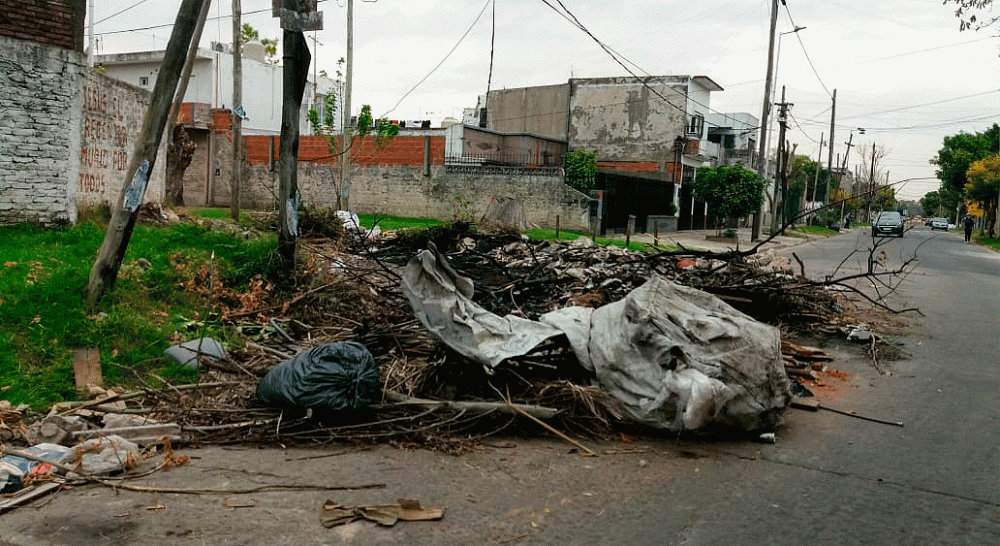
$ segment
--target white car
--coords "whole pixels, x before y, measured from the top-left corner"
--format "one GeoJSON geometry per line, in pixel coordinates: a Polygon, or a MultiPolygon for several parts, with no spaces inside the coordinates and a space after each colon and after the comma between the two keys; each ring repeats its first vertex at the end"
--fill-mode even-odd
{"type": "Polygon", "coordinates": [[[949,229],[949,224],[948,220],[944,218],[936,217],[931,220],[931,229],[934,230],[938,230],[938,229],[946,231],[949,229]]]}

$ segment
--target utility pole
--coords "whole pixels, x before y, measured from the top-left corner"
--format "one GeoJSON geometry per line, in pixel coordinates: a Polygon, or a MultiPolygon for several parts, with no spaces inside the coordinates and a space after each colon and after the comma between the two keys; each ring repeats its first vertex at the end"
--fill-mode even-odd
{"type": "Polygon", "coordinates": [[[833,148],[832,144],[835,139],[835,127],[836,105],[836,96],[837,90],[834,88],[832,95],[832,104],[830,128],[830,133],[831,137],[830,141],[831,145],[829,150],[828,159],[828,172],[824,184],[824,191],[821,198],[822,203],[826,203],[829,191],[828,183],[832,175],[833,157],[833,148]]]}
{"type": "Polygon", "coordinates": [[[785,140],[785,135],[787,127],[787,111],[792,104],[785,102],[785,89],[783,85],[782,94],[782,102],[777,104],[779,108],[778,123],[779,121],[779,144],[777,158],[777,169],[776,174],[781,179],[780,200],[777,183],[775,188],[774,207],[771,231],[772,234],[777,233],[779,225],[783,225],[785,220],[785,202],[787,194],[787,182],[786,171],[788,158],[787,157],[787,146],[785,140]]]}
{"type": "MultiPolygon", "coordinates": [[[[770,101],[773,73],[774,47],[778,8],[778,0],[772,0],[771,5],[767,68],[760,126],[760,135],[757,171],[759,176],[766,179],[766,146],[768,117],[770,110],[770,101]]],[[[764,216],[764,206],[763,204],[753,220],[751,237],[753,241],[759,240],[761,228],[764,216]]]]}
{"type": "Polygon", "coordinates": [[[273,10],[273,15],[280,16],[283,33],[283,100],[279,155],[279,223],[278,250],[285,272],[291,274],[294,270],[298,230],[298,209],[300,197],[297,185],[297,159],[299,143],[299,113],[307,82],[308,71],[311,58],[303,31],[322,29],[322,14],[309,8],[299,12],[302,3],[295,0],[282,0],[282,8],[273,10]]]}
{"type": "Polygon", "coordinates": [[[353,59],[353,0],[347,0],[347,46],[344,90],[343,95],[343,119],[341,165],[341,188],[342,194],[338,200],[343,210],[349,210],[351,176],[350,167],[351,169],[350,152],[352,143],[351,106],[353,59]]]}
{"type": "Polygon", "coordinates": [[[121,193],[114,207],[102,246],[92,268],[87,288],[87,303],[92,308],[113,285],[116,279],[129,242],[155,161],[188,49],[197,24],[198,15],[205,0],[183,0],[178,12],[162,63],[152,92],[151,102],[144,117],[140,134],[136,142],[121,193]]]}
{"type": "Polygon", "coordinates": [[[189,47],[183,71],[172,107],[170,121],[167,128],[172,130],[179,117],[180,111],[193,67],[194,61],[203,31],[209,9],[211,4],[211,0],[204,0],[199,14],[196,28],[189,47]]]}
{"type": "Polygon", "coordinates": [[[231,188],[230,197],[230,214],[234,222],[239,221],[240,207],[240,191],[242,183],[242,63],[241,0],[232,0],[233,20],[233,42],[232,46],[233,60],[233,93],[232,116],[232,143],[233,147],[231,188]]]}
{"type": "Polygon", "coordinates": [[[868,203],[868,218],[871,219],[872,206],[874,199],[875,175],[875,154],[876,152],[875,143],[873,140],[872,149],[872,155],[870,159],[870,175],[869,180],[868,203]]]}
{"type": "Polygon", "coordinates": [[[89,0],[89,10],[88,17],[89,29],[88,52],[87,61],[90,68],[94,68],[95,42],[94,28],[95,24],[94,18],[95,16],[95,0],[89,0]]]}
{"type": "MultiPolygon", "coordinates": [[[[818,188],[818,175],[820,170],[821,162],[822,150],[824,143],[824,135],[825,134],[821,133],[821,137],[818,154],[817,163],[815,171],[813,188],[812,197],[811,201],[815,201],[818,188]]],[[[806,203],[811,202],[808,198],[808,190],[806,193],[807,198],[806,203]]],[[[825,201],[825,197],[821,199],[825,201]]]]}

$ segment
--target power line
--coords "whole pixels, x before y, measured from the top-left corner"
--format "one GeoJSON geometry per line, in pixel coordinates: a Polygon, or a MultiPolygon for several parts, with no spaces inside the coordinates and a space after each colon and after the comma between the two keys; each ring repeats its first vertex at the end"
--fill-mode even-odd
{"type": "Polygon", "coordinates": [[[124,13],[134,8],[139,6],[148,1],[149,0],[140,0],[140,1],[105,18],[95,22],[94,23],[95,26],[106,21],[124,13]]]}
{"type": "MultiPolygon", "coordinates": [[[[801,37],[798,32],[795,32],[796,37],[808,63],[820,84],[826,92],[828,97],[832,97],[832,95],[820,76],[805,47],[801,37]]],[[[787,15],[794,28],[799,28],[795,22],[786,3],[782,1],[787,15]]]]}
{"type": "Polygon", "coordinates": [[[479,21],[487,8],[493,0],[487,0],[478,15],[469,27],[463,34],[452,48],[439,63],[399,99],[395,105],[380,117],[384,117],[396,109],[402,101],[418,87],[422,84],[450,57],[479,21]]]}
{"type": "MultiPolygon", "coordinates": [[[[585,33],[593,40],[617,63],[627,72],[648,90],[667,104],[686,115],[688,110],[675,104],[631,70],[625,63],[631,64],[648,77],[652,77],[649,73],[616,51],[599,39],[569,10],[565,6],[561,0],[555,0],[565,12],[561,11],[548,0],[540,0],[545,4],[577,28],[585,33]]],[[[685,99],[703,108],[712,113],[725,114],[686,96],[685,99]]]]}

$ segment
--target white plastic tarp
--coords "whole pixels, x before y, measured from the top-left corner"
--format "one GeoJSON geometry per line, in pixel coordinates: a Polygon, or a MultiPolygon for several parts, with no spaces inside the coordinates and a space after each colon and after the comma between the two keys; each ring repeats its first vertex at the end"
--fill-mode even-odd
{"type": "Polygon", "coordinates": [[[775,417],[790,401],[790,384],[783,367],[778,329],[753,320],[710,294],[655,277],[619,301],[597,308],[569,307],[546,314],[539,323],[514,316],[500,317],[472,303],[473,285],[470,279],[459,275],[433,247],[419,253],[405,268],[401,285],[420,321],[438,338],[463,355],[492,368],[507,359],[526,354],[550,337],[566,335],[581,365],[593,372],[600,387],[622,403],[632,420],[658,428],[674,430],[697,429],[713,423],[754,430],[773,426],[775,417]]]}
{"type": "Polygon", "coordinates": [[[430,249],[421,251],[409,262],[403,272],[401,286],[417,317],[430,332],[460,354],[492,368],[507,359],[524,355],[549,338],[561,335],[561,331],[548,325],[514,316],[501,317],[482,308],[471,300],[475,288],[471,280],[458,274],[431,243],[430,249]]]}
{"type": "Polygon", "coordinates": [[[754,430],[771,426],[775,415],[790,402],[790,384],[783,367],[779,331],[742,313],[710,294],[655,276],[621,300],[587,312],[568,308],[545,314],[541,321],[565,331],[581,364],[595,373],[600,387],[622,403],[628,413],[635,421],[655,427],[675,430],[696,429],[712,423],[754,430]]]}

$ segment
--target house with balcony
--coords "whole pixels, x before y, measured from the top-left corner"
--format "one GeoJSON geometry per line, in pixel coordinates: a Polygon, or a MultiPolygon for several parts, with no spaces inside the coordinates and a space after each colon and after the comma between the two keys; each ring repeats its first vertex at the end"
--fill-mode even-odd
{"type": "Polygon", "coordinates": [[[584,150],[597,152],[598,170],[595,184],[603,199],[603,229],[623,230],[630,215],[636,215],[636,230],[652,231],[654,221],[661,217],[675,217],[678,229],[704,228],[706,220],[705,204],[694,201],[690,185],[699,167],[712,165],[719,155],[720,145],[709,140],[707,117],[710,113],[710,94],[724,89],[707,76],[670,75],[641,77],[574,78],[561,84],[490,91],[478,108],[478,115],[466,116],[478,120],[481,127],[504,134],[529,134],[566,143],[569,151],[584,150]]]}
{"type": "Polygon", "coordinates": [[[758,118],[749,113],[740,112],[738,113],[711,113],[706,118],[708,141],[717,146],[715,166],[741,165],[748,169],[754,170],[756,165],[759,124],[758,118]]]}

